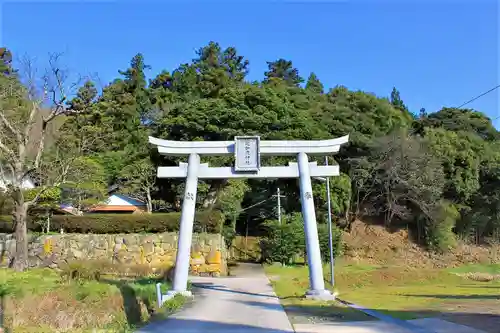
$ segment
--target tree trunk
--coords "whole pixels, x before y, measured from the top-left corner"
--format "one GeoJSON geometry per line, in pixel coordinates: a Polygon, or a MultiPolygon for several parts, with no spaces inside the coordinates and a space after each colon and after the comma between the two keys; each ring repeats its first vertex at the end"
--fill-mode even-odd
{"type": "Polygon", "coordinates": [[[212,181],[208,192],[207,195],[203,201],[202,206],[203,208],[208,209],[212,208],[216,203],[217,202],[219,193],[227,183],[227,180],[216,180],[212,181]]]}
{"type": "Polygon", "coordinates": [[[152,202],[151,193],[149,189],[147,189],[146,191],[147,203],[146,201],[147,207],[147,213],[152,213],[152,202]]]}
{"type": "Polygon", "coordinates": [[[18,271],[25,271],[28,267],[28,248],[27,225],[27,206],[23,198],[17,198],[21,200],[16,200],[14,212],[15,229],[16,249],[14,260],[12,267],[18,271]]]}

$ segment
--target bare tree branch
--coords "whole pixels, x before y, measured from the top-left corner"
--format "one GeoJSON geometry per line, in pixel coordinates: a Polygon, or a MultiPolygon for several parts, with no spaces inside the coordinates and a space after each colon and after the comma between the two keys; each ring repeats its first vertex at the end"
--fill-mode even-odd
{"type": "Polygon", "coordinates": [[[3,112],[0,112],[0,120],[4,125],[16,138],[18,142],[20,142],[22,141],[22,137],[20,132],[16,129],[14,128],[10,122],[5,116],[3,112]]]}
{"type": "Polygon", "coordinates": [[[0,151],[1,151],[6,155],[7,159],[7,161],[11,161],[13,162],[9,164],[14,164],[19,162],[17,157],[14,151],[7,146],[7,145],[3,143],[1,137],[0,138],[0,151]]]}

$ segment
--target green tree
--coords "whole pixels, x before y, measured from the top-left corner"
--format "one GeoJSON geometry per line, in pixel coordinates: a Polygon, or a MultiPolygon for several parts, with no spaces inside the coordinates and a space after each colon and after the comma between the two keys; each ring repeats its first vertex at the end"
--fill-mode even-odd
{"type": "Polygon", "coordinates": [[[318,78],[315,73],[311,73],[307,81],[305,88],[308,91],[315,94],[322,94],[324,90],[324,86],[323,85],[318,78]]]}
{"type": "Polygon", "coordinates": [[[263,259],[269,263],[278,262],[284,265],[289,265],[297,255],[303,254],[305,251],[305,242],[302,218],[298,212],[293,214],[284,216],[281,223],[275,220],[266,221],[264,225],[268,231],[267,236],[262,240],[261,245],[263,252],[263,259]]]}
{"type": "Polygon", "coordinates": [[[60,186],[64,192],[64,196],[61,198],[63,202],[70,205],[79,211],[82,211],[91,206],[97,204],[104,199],[107,193],[107,186],[105,170],[101,164],[93,158],[84,156],[78,156],[73,162],[73,172],[66,177],[60,186]]]}
{"type": "Polygon", "coordinates": [[[0,72],[4,75],[10,75],[16,72],[13,68],[12,65],[12,55],[11,51],[4,47],[0,47],[0,72]]]}
{"type": "Polygon", "coordinates": [[[404,103],[400,96],[400,93],[394,86],[393,89],[391,93],[390,100],[391,104],[397,109],[398,109],[402,111],[406,111],[407,113],[408,109],[407,107],[404,103]]]}
{"type": "Polygon", "coordinates": [[[425,127],[442,128],[455,132],[458,131],[474,133],[483,139],[489,141],[496,140],[500,140],[500,133],[496,130],[491,121],[485,114],[471,109],[444,108],[438,112],[430,114],[422,120],[425,127]]]}
{"type": "Polygon", "coordinates": [[[298,86],[300,83],[304,82],[303,78],[299,76],[299,72],[297,68],[293,67],[292,61],[287,60],[283,59],[279,59],[272,62],[267,62],[268,67],[268,71],[265,72],[266,79],[264,81],[265,83],[276,82],[276,79],[280,79],[287,84],[293,86],[298,86]]]}
{"type": "Polygon", "coordinates": [[[151,162],[150,158],[148,157],[134,162],[124,168],[122,172],[122,183],[123,185],[122,190],[134,197],[139,199],[146,203],[148,213],[152,213],[153,209],[153,199],[152,194],[156,187],[156,167],[151,162]]]}

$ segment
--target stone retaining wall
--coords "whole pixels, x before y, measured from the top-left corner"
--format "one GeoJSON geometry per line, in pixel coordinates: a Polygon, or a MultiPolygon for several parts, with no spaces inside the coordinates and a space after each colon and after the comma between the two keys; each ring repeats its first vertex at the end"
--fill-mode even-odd
{"type": "MultiPolygon", "coordinates": [[[[152,271],[168,269],[175,264],[177,241],[177,233],[164,233],[160,234],[122,234],[118,235],[102,234],[73,234],[30,236],[29,245],[29,267],[48,267],[57,268],[64,264],[75,261],[96,261],[127,266],[137,266],[150,267],[152,271]]],[[[227,255],[223,236],[215,234],[194,234],[191,258],[191,273],[196,275],[201,274],[208,274],[216,276],[227,274],[227,255]]],[[[8,264],[15,250],[15,240],[9,234],[0,234],[0,262],[3,266],[8,264]]]]}

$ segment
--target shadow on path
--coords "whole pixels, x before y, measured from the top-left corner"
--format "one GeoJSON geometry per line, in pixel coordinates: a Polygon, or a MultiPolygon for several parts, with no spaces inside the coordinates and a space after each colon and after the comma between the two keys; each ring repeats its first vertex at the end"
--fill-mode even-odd
{"type": "Polygon", "coordinates": [[[445,299],[467,300],[500,300],[500,294],[494,295],[482,295],[478,294],[472,295],[441,295],[419,294],[402,294],[403,296],[416,297],[430,298],[445,299]]]}
{"type": "Polygon", "coordinates": [[[277,298],[277,296],[265,294],[247,292],[238,290],[230,289],[223,285],[218,285],[211,283],[194,283],[192,284],[193,288],[206,289],[219,291],[238,294],[253,296],[272,298],[277,298]]]}
{"type": "Polygon", "coordinates": [[[202,333],[228,332],[263,333],[291,333],[289,331],[265,328],[247,325],[229,323],[213,322],[197,320],[189,320],[183,319],[171,318],[164,322],[158,322],[150,324],[142,328],[138,333],[158,333],[169,332],[202,333]]]}
{"type": "MultiPolygon", "coordinates": [[[[213,290],[231,293],[246,295],[250,296],[254,296],[270,298],[279,298],[275,295],[257,293],[253,293],[239,290],[235,290],[227,287],[223,285],[218,285],[211,283],[194,283],[192,284],[193,288],[213,290]]],[[[286,297],[282,297],[278,299],[293,299],[306,298],[303,296],[288,296],[286,297]]]]}

